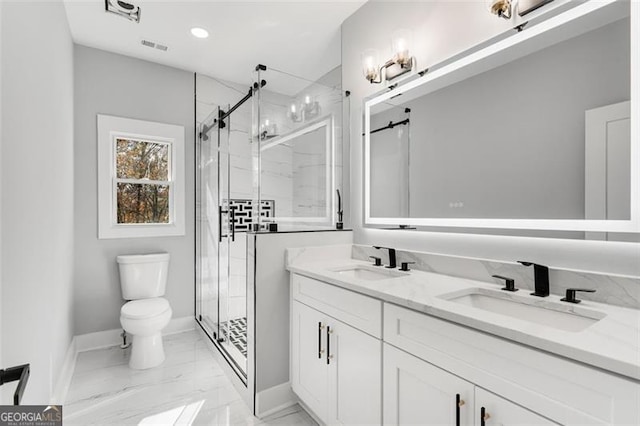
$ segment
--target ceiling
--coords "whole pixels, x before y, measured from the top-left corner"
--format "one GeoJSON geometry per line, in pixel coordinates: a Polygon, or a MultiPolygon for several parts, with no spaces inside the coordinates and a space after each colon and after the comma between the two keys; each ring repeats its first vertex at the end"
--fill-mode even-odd
{"type": "Polygon", "coordinates": [[[314,80],[341,64],[340,26],[345,19],[367,1],[352,0],[334,1],[319,0],[249,1],[238,0],[232,1],[205,0],[195,1],[170,1],[126,0],[141,8],[140,23],[131,22],[125,18],[105,12],[105,0],[64,0],[73,39],[76,43],[196,72],[238,83],[249,84],[255,66],[259,63],[309,79],[314,80]],[[191,27],[201,27],[207,29],[210,35],[207,39],[197,39],[190,34],[191,27]],[[166,52],[143,46],[142,38],[170,47],[166,52]]]}

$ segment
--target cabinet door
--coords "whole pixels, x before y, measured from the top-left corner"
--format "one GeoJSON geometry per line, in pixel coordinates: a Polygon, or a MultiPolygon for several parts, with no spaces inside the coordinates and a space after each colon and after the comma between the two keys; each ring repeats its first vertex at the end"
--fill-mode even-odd
{"type": "Polygon", "coordinates": [[[319,312],[299,302],[293,301],[292,306],[291,372],[292,389],[302,401],[321,419],[325,421],[327,417],[328,379],[326,359],[326,323],[325,316],[319,312]]]}
{"type": "Polygon", "coordinates": [[[385,343],[384,348],[384,366],[383,370],[384,380],[383,400],[384,408],[384,425],[473,425],[474,386],[458,377],[385,343]]]}
{"type": "Polygon", "coordinates": [[[382,342],[374,337],[336,320],[329,323],[329,379],[329,424],[352,425],[380,425],[382,418],[382,409],[381,405],[382,393],[382,342]]]}
{"type": "Polygon", "coordinates": [[[474,425],[479,426],[538,426],[557,425],[557,423],[551,421],[513,403],[483,389],[476,387],[475,394],[476,420],[474,425]],[[482,410],[484,407],[484,422],[482,418],[482,410]]]}

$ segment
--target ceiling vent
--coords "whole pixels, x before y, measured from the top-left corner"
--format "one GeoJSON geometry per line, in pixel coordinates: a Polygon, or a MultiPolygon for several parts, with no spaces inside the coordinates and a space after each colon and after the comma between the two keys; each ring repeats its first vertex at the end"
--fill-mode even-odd
{"type": "Polygon", "coordinates": [[[144,39],[140,41],[142,45],[150,48],[154,48],[162,51],[166,51],[168,50],[168,46],[157,43],[147,40],[144,39]]]}
{"type": "Polygon", "coordinates": [[[105,0],[105,10],[109,12],[125,18],[134,22],[139,23],[140,19],[141,11],[140,7],[130,3],[120,0],[105,0]]]}

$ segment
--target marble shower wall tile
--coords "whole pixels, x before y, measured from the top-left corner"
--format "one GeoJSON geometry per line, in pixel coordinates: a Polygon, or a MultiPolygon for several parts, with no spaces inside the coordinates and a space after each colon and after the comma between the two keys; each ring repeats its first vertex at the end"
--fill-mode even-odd
{"type": "MultiPolygon", "coordinates": [[[[409,267],[413,269],[487,282],[495,282],[498,286],[503,286],[503,281],[493,278],[492,275],[501,275],[515,279],[516,287],[533,291],[534,285],[534,275],[532,267],[525,267],[517,263],[502,262],[442,255],[438,254],[397,250],[397,263],[404,262],[416,262],[409,267]]],[[[607,275],[579,271],[555,269],[550,269],[549,277],[551,294],[564,295],[567,288],[582,288],[597,289],[596,293],[581,293],[578,298],[636,309],[640,309],[640,277],[634,277],[607,275]]],[[[384,263],[388,262],[386,250],[382,252],[369,246],[353,245],[352,258],[370,261],[369,256],[375,256],[382,257],[384,263]]]]}

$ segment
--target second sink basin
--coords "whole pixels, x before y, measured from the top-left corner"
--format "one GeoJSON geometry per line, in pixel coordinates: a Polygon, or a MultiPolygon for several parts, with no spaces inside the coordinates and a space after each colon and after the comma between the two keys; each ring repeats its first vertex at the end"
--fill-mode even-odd
{"type": "Polygon", "coordinates": [[[440,297],[448,301],[494,313],[570,332],[579,332],[594,324],[606,316],[603,313],[575,306],[541,299],[536,301],[530,297],[480,288],[473,288],[458,292],[446,294],[440,297]]]}
{"type": "Polygon", "coordinates": [[[361,280],[369,281],[373,281],[394,278],[407,275],[394,270],[386,269],[383,267],[370,267],[362,265],[357,266],[353,266],[342,268],[332,270],[345,277],[349,277],[361,280]]]}

